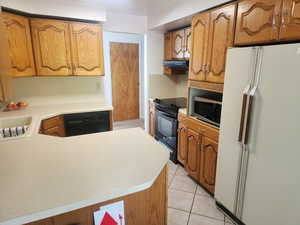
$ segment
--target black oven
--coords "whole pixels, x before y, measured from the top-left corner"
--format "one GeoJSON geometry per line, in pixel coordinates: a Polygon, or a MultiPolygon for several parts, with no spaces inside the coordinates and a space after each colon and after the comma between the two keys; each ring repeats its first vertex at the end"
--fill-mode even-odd
{"type": "Polygon", "coordinates": [[[156,107],[156,111],[155,138],[162,143],[167,146],[170,152],[170,158],[173,162],[177,163],[177,136],[178,122],[177,117],[179,108],[183,108],[186,107],[186,98],[178,98],[174,99],[155,99],[156,107]]]}
{"type": "Polygon", "coordinates": [[[194,116],[201,120],[216,126],[218,127],[220,126],[220,122],[222,106],[222,95],[220,94],[214,94],[216,95],[199,96],[195,96],[193,100],[193,107],[192,116],[194,116]]]}

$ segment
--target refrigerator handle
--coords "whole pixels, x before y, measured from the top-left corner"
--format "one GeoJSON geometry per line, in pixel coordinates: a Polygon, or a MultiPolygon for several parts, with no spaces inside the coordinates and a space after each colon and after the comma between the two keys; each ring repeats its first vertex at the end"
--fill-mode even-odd
{"type": "Polygon", "coordinates": [[[238,141],[242,143],[243,139],[244,128],[245,122],[246,111],[247,105],[248,96],[247,93],[244,93],[243,95],[242,106],[242,110],[240,123],[239,136],[238,141]]]}
{"type": "Polygon", "coordinates": [[[261,70],[263,58],[263,49],[264,48],[260,47],[258,49],[258,58],[256,72],[256,78],[255,83],[248,96],[247,110],[245,123],[244,132],[243,144],[247,145],[248,143],[251,119],[252,110],[253,106],[253,101],[257,91],[261,78],[261,70]]]}

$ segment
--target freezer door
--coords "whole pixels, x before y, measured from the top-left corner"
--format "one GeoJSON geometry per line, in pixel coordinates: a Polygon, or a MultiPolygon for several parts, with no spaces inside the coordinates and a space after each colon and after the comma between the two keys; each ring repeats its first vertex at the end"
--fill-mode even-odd
{"type": "MultiPolygon", "coordinates": [[[[248,150],[250,155],[249,159],[242,221],[250,225],[300,225],[300,196],[299,192],[300,188],[300,149],[299,145],[300,135],[300,90],[299,86],[300,82],[300,44],[288,44],[286,45],[268,46],[263,48],[263,55],[261,71],[261,77],[257,91],[254,97],[251,118],[248,150]]],[[[233,153],[225,154],[229,152],[237,151],[238,147],[234,147],[229,150],[224,146],[235,146],[231,142],[233,137],[222,134],[221,136],[222,146],[220,158],[218,177],[220,184],[217,189],[217,198],[221,194],[233,194],[228,191],[229,185],[224,184],[227,179],[221,176],[228,176],[229,172],[226,168],[227,173],[220,171],[226,167],[225,162],[229,167],[233,167],[230,163],[233,153]],[[220,189],[226,185],[226,193],[220,189]],[[227,158],[227,162],[223,159],[227,158]]],[[[229,91],[225,90],[226,95],[225,98],[224,120],[222,132],[227,134],[233,123],[229,123],[227,118],[230,113],[230,106],[227,99],[233,95],[227,96],[229,91]]],[[[220,199],[227,202],[229,201],[228,196],[220,199]]]]}
{"type": "Polygon", "coordinates": [[[237,188],[238,181],[240,160],[242,151],[242,144],[238,141],[239,137],[243,100],[243,93],[252,81],[255,72],[257,53],[257,48],[249,48],[233,48],[228,50],[223,98],[223,102],[221,118],[219,145],[216,180],[215,197],[218,202],[219,202],[235,215],[237,188]]]}

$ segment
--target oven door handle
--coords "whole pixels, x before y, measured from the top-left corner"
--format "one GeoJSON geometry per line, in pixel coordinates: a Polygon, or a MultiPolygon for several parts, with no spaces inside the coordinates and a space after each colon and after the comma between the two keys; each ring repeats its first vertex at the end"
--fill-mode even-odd
{"type": "Polygon", "coordinates": [[[167,113],[160,111],[156,111],[157,113],[157,115],[161,116],[167,119],[175,121],[178,119],[174,117],[167,113]]]}

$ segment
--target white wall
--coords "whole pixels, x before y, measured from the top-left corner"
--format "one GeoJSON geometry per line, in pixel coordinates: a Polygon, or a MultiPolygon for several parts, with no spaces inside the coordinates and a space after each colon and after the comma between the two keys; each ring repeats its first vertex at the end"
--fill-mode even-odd
{"type": "Polygon", "coordinates": [[[150,30],[154,28],[174,21],[196,13],[215,6],[229,1],[227,0],[184,0],[170,0],[166,1],[158,0],[152,0],[148,2],[148,26],[150,30]]]}
{"type": "Polygon", "coordinates": [[[140,118],[144,118],[145,95],[144,90],[145,84],[144,86],[145,81],[144,64],[145,64],[144,59],[144,37],[143,35],[133,34],[119,33],[111,32],[104,32],[104,50],[105,72],[105,91],[106,101],[110,104],[112,104],[112,87],[111,76],[110,53],[110,42],[130,43],[134,43],[139,44],[139,58],[140,88],[140,94],[139,92],[140,100],[140,118]]]}
{"type": "Polygon", "coordinates": [[[106,20],[106,10],[100,3],[93,7],[89,7],[85,5],[77,4],[70,0],[62,0],[64,1],[54,0],[43,1],[41,0],[1,0],[2,6],[34,14],[40,14],[45,15],[65,17],[72,18],[77,18],[89,20],[104,21],[106,20]]]}
{"type": "Polygon", "coordinates": [[[13,101],[27,101],[31,105],[55,104],[59,104],[79,102],[93,102],[106,103],[105,95],[104,82],[104,78],[99,76],[95,77],[83,77],[71,76],[69,77],[34,77],[14,78],[12,82],[13,88],[14,89],[13,96],[13,101]]]}
{"type": "Polygon", "coordinates": [[[146,33],[147,29],[147,18],[148,17],[144,16],[124,15],[118,14],[107,13],[107,20],[103,25],[104,30],[107,31],[113,32],[130,33],[142,34],[146,33]]]}

